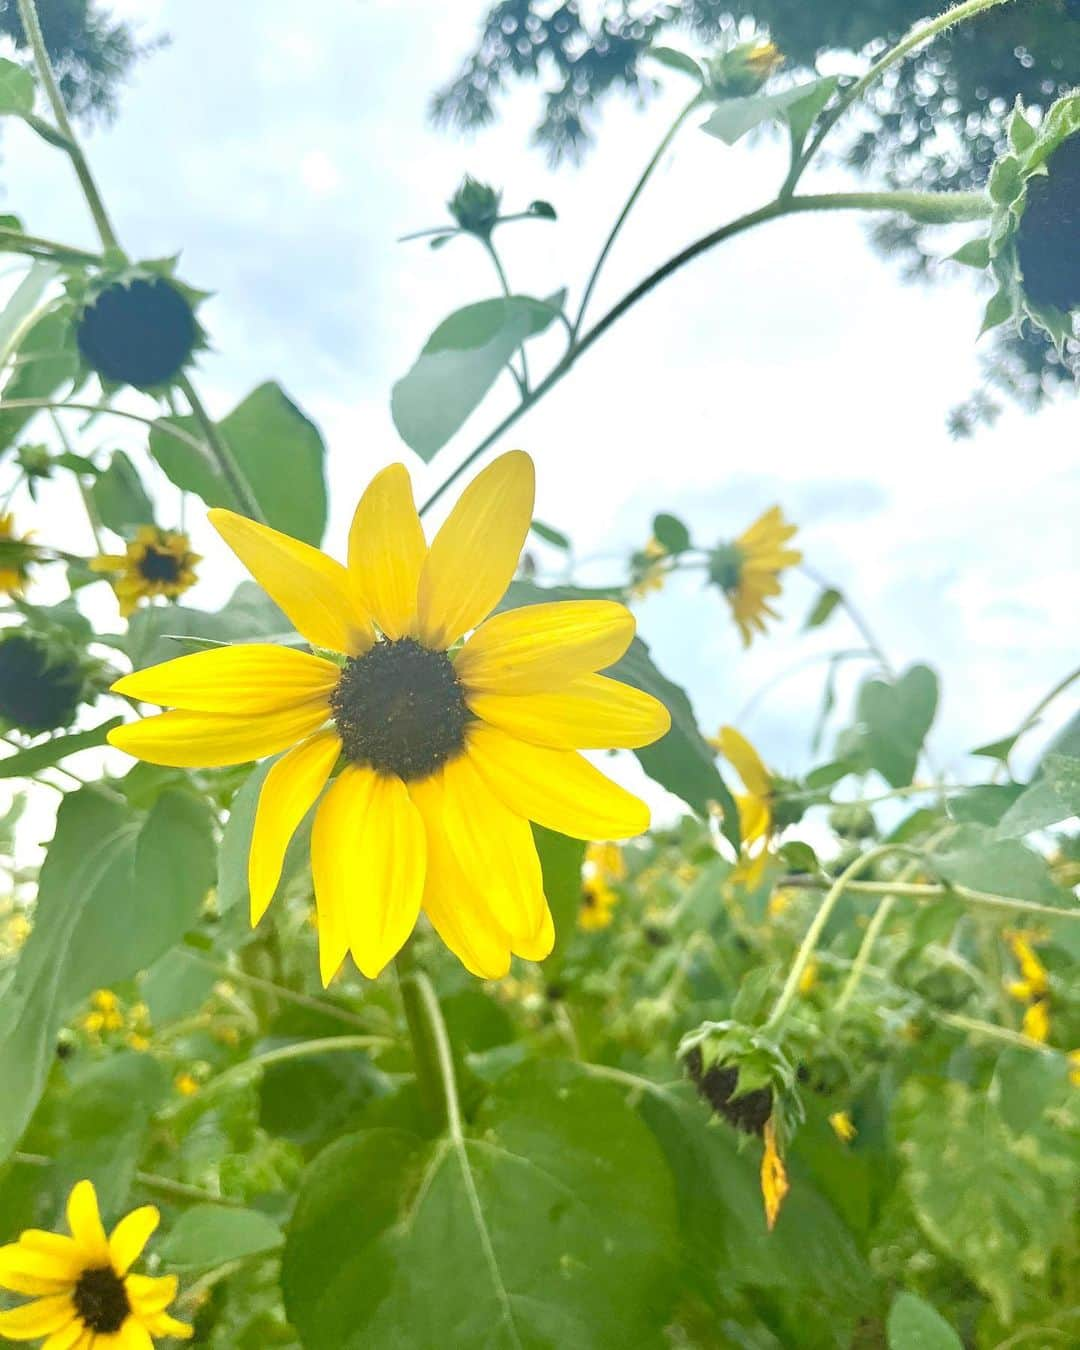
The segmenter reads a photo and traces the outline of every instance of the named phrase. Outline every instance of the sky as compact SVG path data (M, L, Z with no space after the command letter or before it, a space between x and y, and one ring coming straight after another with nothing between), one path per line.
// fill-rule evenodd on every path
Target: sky
M853 596L895 667L928 660L942 676L943 699L932 741L938 763L960 777L973 771L965 750L1008 733L1076 660L1079 405L1065 396L1034 419L1012 407L969 442L949 439L945 416L979 381L977 334L983 301L966 276L935 286L910 286L869 245L866 220L833 214L770 223L693 262L632 310L496 448L526 448L538 464L537 516L571 536L589 582L619 579L624 556L647 541L655 511L679 514L703 545L734 536L774 502L800 527L799 541L811 566ZM257 7L206 0L127 0L114 6L148 39L166 32L171 42L139 65L114 123L86 136L86 150L121 239L133 257L182 253L180 275L215 294L203 312L214 350L200 359L197 383L212 412L223 415L261 381L274 377L320 426L327 441L331 515L325 546L340 553L355 499L378 467L404 458L423 497L513 405L507 378L428 467L401 443L389 415L389 394L434 327L456 307L497 294L489 259L467 238L435 251L397 236L445 221L445 202L465 171L502 189L506 209L549 198L560 219L505 227L497 237L514 290L543 297L565 284L574 303L613 217L688 91L682 76L657 69L665 88L645 108L618 96L605 106L596 147L581 166L550 167L528 138L539 104L535 87L515 86L495 127L468 138L432 127L425 113L431 91L455 73L486 7L481 0L262 0ZM843 614L815 635L799 632L817 592L809 578L789 573L774 634L744 653L721 597L687 578L638 606L639 627L664 672L688 689L706 731L735 720L777 770L805 770L825 666L808 658L859 643ZM774 195L787 159L777 144L727 147L689 124L673 145L620 239L593 298L593 317L686 242ZM17 211L31 232L93 247L93 229L65 160L19 124L3 128L0 211ZM191 603L217 606L243 574L223 545L196 519L195 546L207 557ZM72 542L84 528L66 500L47 491L37 513L17 498L15 505L44 540L60 528ZM117 424L95 430L95 444L128 446L145 463L138 435ZM857 185L836 166L807 176L805 190L842 190ZM1030 743L1030 755L1077 707L1063 698ZM96 622L117 627L113 599L99 586L89 600ZM559 354L556 333L530 348L534 371ZM841 709L850 708L854 669L841 686Z

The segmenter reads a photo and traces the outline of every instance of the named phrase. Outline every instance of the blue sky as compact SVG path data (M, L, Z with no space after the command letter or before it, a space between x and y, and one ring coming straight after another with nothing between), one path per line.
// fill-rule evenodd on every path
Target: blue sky
M1034 420L1010 407L993 430L956 444L945 433L945 414L978 380L976 337L982 301L965 278L930 288L909 286L870 248L862 220L832 215L772 223L695 262L630 313L501 446L527 448L538 462L538 515L573 536L580 557L615 557L643 544L656 509L679 513L702 543L733 535L775 501L799 524L808 561L855 597L896 666L927 659L943 674L944 700L934 741L939 761L963 774L965 749L1008 732L1075 660L1078 405L1066 398ZM556 204L560 221L507 227L499 237L514 289L541 296L567 284L574 300L614 214L686 92L680 77L664 71L665 92L645 109L617 99L606 108L597 147L581 167L552 170L527 140L537 107L535 88L515 88L499 125L469 141L430 127L425 112L430 91L453 73L486 6L467 0L316 0L224 6L218 0L128 0L114 8L172 43L141 65L114 124L89 136L87 149L123 242L137 256L183 252L181 275L216 294L204 312L215 350L202 359L199 384L212 411L224 413L264 378L278 378L328 439L332 511L326 546L339 551L356 496L377 467L403 457L424 490L437 482L512 403L509 379L427 469L400 443L389 415L389 392L435 325L455 307L496 293L488 259L467 239L435 252L395 237L444 219L444 202L465 170L502 187L509 210L542 196ZM804 577L790 579L776 635L744 654L722 601L687 581L642 604L639 624L664 671L688 687L707 729L732 719L769 678L814 653L857 644L843 616L809 639L798 632L816 590ZM689 126L675 144L619 243L594 299L594 317L672 251L773 193L785 166L778 146L728 147ZM4 128L2 202L38 234L92 243L87 215L63 159L19 126ZM765 695L742 725L777 769L803 769L825 667L815 666ZM197 527L207 580L190 598L214 606L241 575L219 543ZM39 533L82 528L59 499L45 498ZM820 189L853 185L835 169L808 180ZM111 427L100 443L138 445L127 430ZM93 601L101 622L116 623L108 595ZM1063 699L1046 733L1074 709ZM619 574L596 564L590 579ZM544 338L531 360L543 368Z

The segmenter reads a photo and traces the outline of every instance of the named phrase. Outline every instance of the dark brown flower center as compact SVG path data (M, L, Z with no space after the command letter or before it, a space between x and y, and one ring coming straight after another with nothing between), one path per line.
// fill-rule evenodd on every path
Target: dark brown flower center
M85 1326L94 1332L103 1335L118 1332L131 1310L124 1282L110 1266L88 1269L83 1272L75 1286L73 1300L76 1311Z
M454 667L446 653L429 650L411 638L377 642L365 655L347 660L330 701L346 757L355 763L369 765L380 773L395 774L407 782L428 776L464 749L465 726L471 719Z
M173 553L149 546L139 564L139 570L144 579L151 582L175 582L178 578L182 560Z

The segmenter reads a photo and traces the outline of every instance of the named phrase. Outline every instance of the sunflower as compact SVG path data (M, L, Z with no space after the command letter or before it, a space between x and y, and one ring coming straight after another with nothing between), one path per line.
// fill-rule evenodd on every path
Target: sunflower
M139 528L133 541L127 544L125 553L120 555L101 555L89 561L91 571L117 574L111 582L119 600L121 617L127 618L134 612L140 600L161 595L175 600L196 582L194 567L202 559L190 550L190 542L186 534L174 531L166 531L149 524Z
M597 770L578 750L643 746L665 733L671 721L662 703L600 674L626 651L635 627L630 611L613 601L556 601L490 615L513 576L530 522L534 490L533 461L521 451L502 455L470 484L428 546L404 465L394 463L376 476L360 499L350 530L347 568L310 546L223 509L210 512L215 527L316 652L265 644L236 645L195 653L122 678L115 692L175 709L110 732L111 744L151 763L203 767L240 763L285 751L265 777L256 812L248 867L252 922L257 924L273 897L289 840L342 759L344 765L317 808L311 845L322 979L328 984L350 949L362 974L375 978L407 940L422 908L446 944L472 973L488 979L506 975L512 953L540 961L555 941L529 820L576 838L633 837L649 827L648 807Z
M30 535L22 536L15 534L13 513L0 513L0 595L22 595L29 573L29 566L33 556L32 547L29 543Z
M130 1212L106 1238L92 1182L85 1180L76 1183L66 1204L70 1237L34 1229L24 1230L17 1242L0 1247L0 1286L15 1293L35 1296L32 1301L8 1311L0 1311L0 1336L19 1342L45 1337L44 1350L151 1350L154 1337L190 1338L193 1328L173 1318L165 1311L177 1294L176 1276L153 1278L129 1272L160 1221L158 1209L149 1205Z
M732 726L723 726L709 744L731 762L741 777L746 792L734 796L739 816L741 847L741 856L729 880L750 890L754 889L760 882L769 858L769 842L774 830L773 800L775 795L773 777L752 745Z
M801 562L801 551L786 546L798 528L785 521L780 506L774 506L762 515L732 543L723 543L714 550L709 561L710 580L725 592L745 647L750 647L755 630L765 633L765 616L780 617L766 599L781 594L779 575L783 570Z
M581 930L589 932L599 931L609 926L613 918L613 909L620 899L618 895L602 878L590 878L583 882L578 915L578 926Z

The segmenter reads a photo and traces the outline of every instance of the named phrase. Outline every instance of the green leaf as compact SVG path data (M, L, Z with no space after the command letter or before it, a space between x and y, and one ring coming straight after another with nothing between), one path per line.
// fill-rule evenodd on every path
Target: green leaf
M969 752L971 755L989 758L1001 762L1006 762L1019 736L1018 732L999 740L976 747Z
M395 425L404 442L427 462L455 434L485 395L515 351L526 340L545 331L556 318L566 297L563 291L545 300L519 295L483 301L455 311L435 329L410 371L394 385L390 407Z
M118 716L87 730L60 735L55 735L46 741L15 753L0 760L0 779L15 777L29 778L44 768L56 764L69 755L85 749L105 745L108 732L124 720Z
M964 1350L959 1336L930 1304L910 1292L902 1291L895 1297L888 1316L887 1329L889 1350Z
M270 526L308 543L319 545L325 528L327 507L324 468L325 449L320 432L277 383L268 382L259 386L217 425ZM171 481L184 490L195 493L209 506L242 509L211 457L156 427L150 432L149 450ZM163 420L202 440L198 424L190 417Z
M1029 1049L1009 1048L998 1059L990 1092L1002 1120L1014 1135L1026 1134L1039 1123L1047 1109L1062 1104L1070 1091L1068 1063L1064 1056L1056 1053L1032 1053Z
M204 1203L187 1210L172 1226L168 1234L158 1245L158 1255L167 1266L186 1272L219 1266L225 1263L274 1251L283 1244L284 1238L280 1228L270 1217L259 1211Z
M0 364L5 364L9 358L14 343L40 303L49 285L59 273L59 267L53 262L35 261L12 293L0 314Z
M858 692L857 719L861 726L862 741L870 764L896 789L912 783L921 747L934 719L938 698L937 676L925 665L913 665L893 683L877 678L865 681Z
M624 657L603 673L653 695L668 708L673 723L668 733L653 745L633 751L648 775L684 801L702 817L710 816L710 803L718 803L723 813L722 829L735 848L739 845L738 813L734 800L716 765L716 755L699 730L690 701L682 689L667 679L654 664L647 645L636 636ZM565 587L545 589L521 579L512 582L499 608L504 609L549 601L607 597L612 593Z
M585 844L533 823L532 828L542 869L544 892L552 912L555 927L556 943L552 953L544 963L544 972L549 981L556 978L561 967L566 947L575 932L577 914L581 902L582 884L581 872L584 859Z
M988 189L991 199L997 204L1008 204L1015 201L1023 187L1023 175L1019 159L1015 155L1006 154L996 160L989 176Z
M48 399L54 396L64 384L75 379L79 363L71 324L66 315L54 310L43 315L25 332L17 352L17 363L4 386L0 399L7 401L26 399ZM6 450L25 426L41 410L33 408L16 408L0 410L0 452Z
M535 519L531 522L530 530L540 538L556 547L568 552L572 547L570 539L563 533L540 521Z
M838 77L830 76L772 94L759 93L745 97L725 99L719 103L701 129L731 145L756 126L771 120L788 123L796 140L800 142L836 87Z
M653 535L669 554L675 555L683 552L691 547L691 539L688 529L680 519L668 513L660 513L655 516L653 522Z
M830 587L822 590L803 625L803 631L811 630L821 626L827 621L843 598L842 592L835 588Z
M56 1036L65 1011L85 998L97 985L93 973L88 973L73 939L87 911L118 896L130 905L131 869L138 823L123 805L88 788L66 796L58 811L56 829L40 874L34 926L20 954L15 973L0 1002L0 1081L5 1086L0 1098L0 1159L6 1158L16 1144L37 1103L55 1057Z
M982 270L988 267L990 262L989 245L989 238L980 237L968 241L948 256L949 260L971 267Z
M152 523L154 519L153 506L130 459L123 451L114 451L108 467L97 478L90 489L91 497L104 525L115 532L121 534L133 527Z
M0 59L0 116L9 114L21 116L32 112L35 98L35 84L33 76L29 70L7 59Z
M949 814L954 820L964 823L974 823L991 826L996 825L1022 792L1020 785L987 783L975 786L948 799L947 807Z
M194 643L190 645L176 639L189 638L221 643L275 639L283 642L292 632L290 622L254 582L242 582L224 608L214 614L177 605L144 607L130 618L127 634L119 645L126 653L135 669L151 666L198 649Z
M1055 1246L1068 1230L1076 1175L1075 1159L1069 1156L1064 1135L1057 1144L1048 1131L1037 1150L1012 1136L985 1093L955 1081L911 1078L902 1086L893 1111L893 1122L905 1168L903 1181L920 1227L935 1246L964 1269L992 1300L1001 1318L1008 1322L1028 1280L1044 1274Z
M1010 319L1013 315L1014 305L1012 297L1007 289L999 288L987 303L984 313L978 336L982 336L986 332Z
M690 55L681 51L665 46L649 46L646 51L646 55L669 68L689 75L700 84L703 82L703 72L698 62Z
M1074 907L1070 894L1053 882L1044 859L1016 840L996 840L993 833L974 827L967 827L974 831L970 845L965 839L963 847L931 855L934 867L945 880L974 889L1064 908Z
M541 219L550 220L557 220L557 215L556 210L550 202L540 199L531 201L527 210L531 215Z
M1017 155L1022 155L1034 145L1038 137L1036 131L1025 116L1021 101L1018 95L1013 111L1008 118L1007 131L1010 146Z
M997 836L1004 839L1020 837L1034 831L1043 829L1073 817L1080 809L1080 799L1075 791L1070 795L1058 790L1048 778L1040 778L1029 785L1001 817L997 829Z
M530 1064L503 1078L479 1109L468 1136L427 1141L400 1129L371 1129L342 1139L317 1158L305 1176L287 1239L282 1276L287 1313L308 1350L396 1350L407 1326L409 1350L510 1350L557 1345L563 1350L660 1350L674 1292L675 1207L671 1175L653 1138L612 1085L591 1080L570 1064Z

